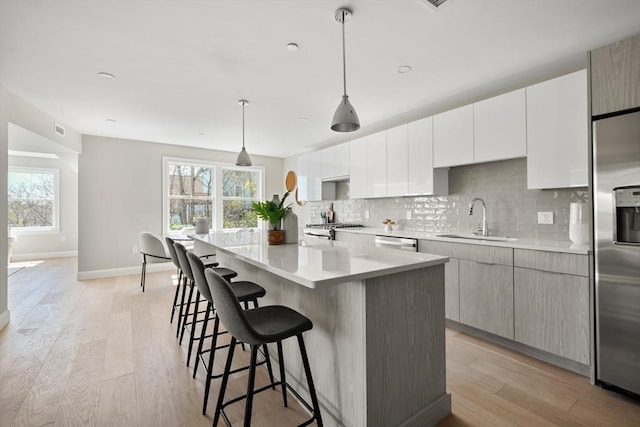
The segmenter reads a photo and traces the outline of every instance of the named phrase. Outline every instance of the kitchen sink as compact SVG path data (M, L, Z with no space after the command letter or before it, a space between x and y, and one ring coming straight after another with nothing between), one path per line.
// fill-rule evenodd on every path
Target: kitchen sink
M504 242L513 242L519 239L505 236L486 236L472 235L450 234L438 234L434 236L437 237L447 238L464 239L483 241Z

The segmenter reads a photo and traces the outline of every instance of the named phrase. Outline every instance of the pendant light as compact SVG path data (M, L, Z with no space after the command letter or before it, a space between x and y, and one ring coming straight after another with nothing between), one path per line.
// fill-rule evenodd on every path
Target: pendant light
M335 14L335 18L342 26L342 40L343 62L343 93L342 100L338 106L334 114L331 126L331 129L338 132L350 132L358 130L360 127L360 123L356 112L350 102L346 93L346 64L344 23L349 20L352 14L351 10L347 8L339 8Z
M242 107L242 148L240 152L237 157L236 164L238 166L251 166L252 164L251 160L245 148L245 123L244 116L245 106L250 102L246 100L239 100L238 102Z

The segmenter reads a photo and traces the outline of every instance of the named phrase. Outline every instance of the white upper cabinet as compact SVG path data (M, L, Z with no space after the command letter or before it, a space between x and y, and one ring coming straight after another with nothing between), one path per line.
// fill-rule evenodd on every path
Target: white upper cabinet
M367 137L363 137L349 142L349 167L350 181L349 190L351 199L362 199L367 197Z
M298 201L309 201L308 187L309 189L309 154L307 153L297 157L297 181Z
M527 107L527 183L529 189L563 188L588 185L588 121L587 98L587 78L586 69L531 86L526 89Z
M387 130L387 191L386 195L390 197L407 195L408 191L408 125L403 125Z
M320 157L317 152L309 154L308 167L308 201L317 201L322 200L322 182L321 178L322 172L322 162L321 155Z
M474 154L473 105L471 104L433 116L434 167L447 167L474 163Z
M333 157L334 161L334 177L346 177L350 175L350 155L349 142L332 147L334 148L334 153Z
M372 198L381 197L386 197L387 193L387 139L386 130L366 137L366 197Z
M321 162L321 179L326 179L334 177L334 147L330 147L315 153L315 155L319 155Z
M407 131L408 139L408 184L407 195L426 195L433 194L444 195L448 194L448 169L433 169L433 117L428 117L423 119L409 123Z
M526 147L526 100L525 89L521 89L481 101L473 104L474 163L488 162L492 161L523 157L527 156Z

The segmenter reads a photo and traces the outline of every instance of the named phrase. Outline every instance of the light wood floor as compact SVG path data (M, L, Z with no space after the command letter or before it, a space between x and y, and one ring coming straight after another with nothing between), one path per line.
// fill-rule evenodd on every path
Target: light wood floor
M175 338L175 326L169 323L170 305L174 289L172 273L154 273L147 276L147 292L140 293L138 275L79 282L75 280L76 258L47 261L20 271L9 278L9 305L12 321L0 334L0 426L91 426L210 426L220 382L214 381L209 401L208 416L201 415L203 388L202 369L196 379L191 378L192 368L186 368L186 339L180 347ZM453 403L453 414L442 422L440 426L574 426L640 426L640 403L590 385L585 378L454 331L447 330L447 380ZM259 394L254 405L254 426L297 425L307 416L291 399L288 410L282 406L279 391ZM241 394L247 377L241 372L229 384L229 393ZM241 424L244 408L241 402L230 407L228 413L234 424ZM265 369L259 368L258 386L266 383ZM225 356L222 352L215 361L220 371ZM238 351L240 364L246 361L246 352Z

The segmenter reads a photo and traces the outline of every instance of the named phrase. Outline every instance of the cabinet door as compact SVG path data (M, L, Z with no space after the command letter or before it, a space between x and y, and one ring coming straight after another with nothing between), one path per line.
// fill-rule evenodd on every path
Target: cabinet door
M640 34L632 37L592 51L590 55L592 116L593 116L640 107Z
M405 196L408 192L408 142L407 125L403 125L387 130L387 196Z
M467 325L510 339L514 339L513 292L513 267L497 264L488 264L460 259L459 264L460 322Z
M298 201L309 201L309 154L308 153L298 156L297 161L297 181Z
M474 104L474 162L478 163L515 158L526 156L526 119L525 88L478 102Z
M349 142L343 143L334 147L333 159L334 165L334 177L344 177L349 176L350 172L349 166L350 162L350 157Z
M527 184L529 189L563 188L588 185L587 171L588 167L588 123L586 70L578 72L540 83L526 88L527 106Z
M309 187L308 193L309 201L318 201L322 199L322 183L321 179L322 171L322 161L321 156L317 153L319 152L309 153L309 158L308 189Z
M530 346L586 364L590 364L589 341L589 278L522 268L515 268L514 298L515 302L515 340Z
M386 135L386 131L368 136L366 146L366 178L367 186L366 197L386 197L387 193L386 159L387 155Z
M433 116L433 121L434 167L445 167L469 164L474 163L473 148L473 105L471 104Z
M448 263L445 264L445 318L456 321L460 321L459 292L459 260L454 258L450 258Z
M334 147L330 147L320 151L314 154L320 156L321 164L321 179L329 179L335 177L334 170Z
M367 185L367 168L367 157L366 138L363 137L349 142L349 167L350 183L349 187L350 195L350 199L362 199L366 197Z

